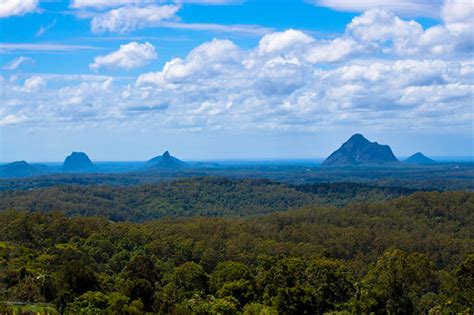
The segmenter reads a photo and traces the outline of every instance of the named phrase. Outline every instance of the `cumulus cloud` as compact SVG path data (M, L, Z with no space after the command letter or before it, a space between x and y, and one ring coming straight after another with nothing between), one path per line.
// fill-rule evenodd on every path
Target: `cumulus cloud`
M473 33L474 19L474 2L470 1L460 0L446 0L442 8L442 17L445 23L447 29L451 31L455 34L460 34L468 32Z
M63 86L58 89L49 88L28 94L28 105L18 106L23 94L28 93L23 87L17 88L3 80L5 94L0 97L2 104L7 104L0 117L45 117L50 121L125 121L142 126L199 130L274 130L311 131L342 126L372 126L378 128L423 128L440 131L456 125L470 131L473 117L472 106L474 83L474 63L471 58L472 50L466 45L465 28L457 24L471 23L460 12L448 7L440 24L426 29L415 21L403 19L385 10L375 9L365 12L351 21L340 36L329 39L322 39L300 30L290 30L265 34L254 48L242 48L229 39L213 39L194 48L185 56L168 60L161 68L139 75L135 80L123 83L102 76L65 78L42 77L63 82ZM122 46L119 50L96 60L90 67L98 69L122 63ZM435 40L437 34L443 35L442 39Z
M3 67L4 70L14 70L18 69L21 65L28 62L32 62L33 60L32 58L23 56L19 56L21 57L16 58Z
M308 44L314 41L312 37L302 32L297 30L290 29L283 32L278 32L266 35L261 39L259 43L258 50L259 54L269 54L281 52L287 50L289 48L293 48Z
M173 59L167 62L161 72L144 74L139 76L137 80L138 84L142 84L149 83L159 85L163 83L171 84L178 82L189 80L199 79L220 74L220 73L232 71L233 67L237 66L240 59L240 49L232 42L228 40L220 40L214 39L213 41L205 43L197 47L190 52L185 60L178 58Z
M397 54L402 55L410 55L416 51L416 41L423 32L422 26L415 21L405 21L396 16L391 12L379 9L372 9L357 17L355 17L347 27L346 32L357 41L369 46L380 48L387 43L394 49Z
M44 88L47 84L46 80L43 77L36 75L33 76L25 80L24 85L23 89L27 92L36 92Z
M37 7L39 0L3 0L0 6L0 18L3 18L11 16L23 15L27 13L33 12Z
M157 26L161 21L173 18L179 9L179 7L175 5L165 5L161 6L157 5L151 5L143 7L139 7L127 5L116 9L111 10L101 14L95 15L91 23L91 30L95 33L111 32L122 33L126 33L144 27Z
M464 125L470 122L466 118L472 118L470 102L472 95L472 84L462 77L463 66L456 62L406 60L347 65L329 70L316 70L310 65L278 57L272 59L257 67L249 68L234 63L230 69L234 66L234 71L223 71L208 77L203 75L196 83L196 73L185 73L193 76L193 80L171 80L166 74L170 69L165 66L162 72L142 75L137 81L136 87L129 88L128 98L143 102L149 99L160 99L179 112L187 112L188 117L195 117L196 126L222 124L231 128L260 128L264 125L273 129L293 128L302 130L349 123L360 124L368 123L382 126L391 120L410 127L410 121L405 120L407 115L415 115L426 120L426 127L434 126L439 117L448 114L453 107L464 114L463 119L456 117L450 123L456 120ZM449 91L445 97L439 92L436 98L429 88L439 91ZM415 100L416 91L425 91ZM426 111L430 107L435 108L431 111ZM181 109L184 103L187 109Z
M354 39L346 37L341 38L337 38L333 40L325 41L321 41L318 43L309 47L305 55L306 60L312 63L321 63L336 62L344 59L350 55L363 49Z
M40 125L56 122L74 122L83 123L88 120L93 121L114 117L117 109L111 104L118 104L117 93L113 91L113 78L105 76L79 76L59 75L36 75L26 79L22 85L15 85L13 81L9 83L0 80L0 89L5 92L0 96L3 105L0 111L0 124L9 125L27 123L31 125L36 124ZM51 88L46 89L46 78L53 83Z
M96 71L101 68L116 69L126 69L128 70L144 66L152 60L157 59L157 54L153 45L148 42L141 44L136 42L132 42L121 46L118 50L104 56L99 56L95 58L94 63L90 64L90 68Z

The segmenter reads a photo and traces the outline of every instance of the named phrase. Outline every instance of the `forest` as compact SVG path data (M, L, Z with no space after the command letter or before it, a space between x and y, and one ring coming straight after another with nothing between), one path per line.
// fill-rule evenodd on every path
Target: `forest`
M176 181L164 184L129 187L89 186L61 186L37 190L4 192L1 197L0 226L0 300L17 301L43 307L44 312L52 314L390 314L471 314L474 308L474 193L465 191L441 192L413 192L405 189L383 188L356 184L295 186L263 180L231 180L217 177ZM5 302L0 305L0 314L13 314L19 306ZM127 216L132 209L141 209Z
M288 164L241 164L230 166L223 166L216 168L194 168L175 170L134 171L118 173L88 173L56 174L19 178L0 178L0 191L11 190L25 190L64 185L79 185L83 186L94 185L121 186L132 186L148 184L157 184L174 180L207 177L214 177L234 179L267 179L273 181L287 183L292 185L334 183L360 183L388 187L403 187L412 189L433 190L474 190L474 163L443 163L425 166L376 167L340 168L321 168L313 164L305 165L294 165Z
M35 212L61 211L71 216L102 216L114 221L130 221L137 222L165 217L210 216L238 216L257 215L297 208L307 205L327 205L342 206L355 201L380 201L409 194L417 190L400 187L387 187L356 183L290 185L263 179L247 179L235 180L218 177L199 177L187 179L168 181L157 184L149 184L129 186L83 185L61 185L40 189L18 190L0 192L0 210L14 209Z

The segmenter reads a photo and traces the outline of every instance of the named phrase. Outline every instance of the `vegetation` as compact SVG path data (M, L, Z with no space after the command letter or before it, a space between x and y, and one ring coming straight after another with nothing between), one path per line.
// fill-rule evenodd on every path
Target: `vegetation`
M382 187L351 183L341 184L320 184L291 186L266 180L232 180L223 178L205 177L166 182L155 185L144 185L127 187L107 186L85 186L69 185L24 191L9 191L0 193L0 210L16 209L32 212L43 212L60 211L72 216L103 216L113 221L131 221L138 222L170 216L174 217L195 216L243 216L263 214L297 208L307 205L327 205L343 206L353 201L380 201L412 193L415 190L397 187Z
M295 185L335 182L363 183L380 186L401 187L426 190L474 190L474 163L451 163L419 166L407 164L391 167L322 168L313 163L309 164L287 165L268 162L268 164L224 166L205 168L186 168L177 170L155 169L151 171L137 171L135 166L123 169L119 168L115 174L112 168L109 173L85 174L54 174L24 178L0 178L0 190L21 190L34 189L62 185L103 185L126 186L161 183L172 180L199 177L210 177L215 176L236 179L259 179L263 178Z
M409 196L382 202L369 202L350 204L341 208L313 205L301 209L255 217L235 218L198 217L186 218L170 218L140 223L114 222L98 217L69 217L60 212L35 213L13 210L0 212L0 299L7 301L40 302L53 303L59 312L70 314L315 314L331 313L335 314L364 313L391 314L430 313L435 314L472 313L474 297L474 194L467 192L417 192ZM13 306L0 303L0 313L9 313ZM181 181L174 185L187 185Z

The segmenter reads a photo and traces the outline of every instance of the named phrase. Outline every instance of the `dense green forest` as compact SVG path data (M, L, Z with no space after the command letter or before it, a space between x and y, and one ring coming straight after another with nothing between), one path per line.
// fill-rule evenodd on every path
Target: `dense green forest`
M236 180L214 177L204 177L170 181L152 185L124 186L87 186L70 185L58 186L41 189L0 192L0 210L14 209L18 210L47 212L54 211L61 211L69 215L96 216L103 216L113 221L127 220L137 222L169 216L177 217L190 216L242 216L263 214L316 204L342 206L355 201L380 201L410 194L416 190L398 187L383 187L354 183L302 185L292 186L267 180L248 179Z
M140 223L115 222L99 217L69 217L60 212L36 213L14 210L0 211L0 299L7 301L47 302L60 312L68 314L303 314L343 314L356 313L397 314L428 313L435 314L472 313L474 297L474 194L469 192L416 192L410 196L384 201L351 203L344 207L309 205L297 210L242 218L214 217L168 218ZM273 183L258 183L258 189L273 191L291 189L286 186L274 187ZM14 307L0 303L0 313L8 313ZM49 193L54 194L73 188L62 187ZM189 182L178 182L169 185L184 185L188 188ZM92 187L89 194L96 190L100 193L99 187ZM318 191L315 187L305 187L309 191ZM242 194L255 193L254 188ZM135 189L156 189L144 186Z

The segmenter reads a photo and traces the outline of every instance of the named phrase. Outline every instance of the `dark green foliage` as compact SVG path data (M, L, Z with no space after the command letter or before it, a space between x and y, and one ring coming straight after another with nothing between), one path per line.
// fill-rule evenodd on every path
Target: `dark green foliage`
M164 183L157 185L148 185L129 187L97 186L63 186L27 191L12 191L0 193L0 210L14 209L32 212L45 212L60 211L72 216L103 216L113 221L131 221L138 222L170 216L174 217L193 216L243 216L264 214L296 208L306 205L317 205L326 204L342 206L354 201L381 201L413 193L412 189L393 187L382 187L351 183L341 184L318 184L294 186L263 180L233 180L222 178L195 178Z
M439 285L434 264L424 255L417 253L409 255L403 251L395 250L387 252L381 257L377 261L369 270L363 281L364 287L368 290L362 298L360 311L365 312L381 312L386 309L390 314L402 314L420 312L416 308L422 296L430 292L437 292Z
M70 217L58 212L34 213L13 210L0 212L0 299L6 301L43 302L54 303L60 311L70 314L245 314L322 314L329 312L352 313L403 314L435 312L442 313L472 313L474 261L472 249L474 245L474 194L467 192L418 192L409 196L383 202L355 203L341 208L313 205L301 209L255 217L237 218L196 217L192 218L168 218L144 223L114 222L98 217ZM262 189L276 189L273 183L263 182L256 185ZM100 191L102 198L107 199L109 191ZM0 310L12 307L2 304ZM225 185L238 185L231 181Z

